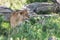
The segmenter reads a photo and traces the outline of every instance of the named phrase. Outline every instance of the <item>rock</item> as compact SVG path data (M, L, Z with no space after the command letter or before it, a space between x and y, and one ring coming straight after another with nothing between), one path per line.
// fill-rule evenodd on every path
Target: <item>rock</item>
M60 0L52 0L52 2L59 4L60 4Z
M58 39L54 36L52 36L47 40L56 40Z

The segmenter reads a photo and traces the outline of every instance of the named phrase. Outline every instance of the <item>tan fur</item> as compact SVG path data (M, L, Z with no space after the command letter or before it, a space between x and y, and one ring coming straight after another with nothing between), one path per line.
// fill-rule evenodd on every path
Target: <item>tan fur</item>
M16 11L15 11L12 13L11 14L10 20L11 26L12 27L14 28L15 27L24 21L25 19L29 18L27 10L26 9L21 11L20 10Z

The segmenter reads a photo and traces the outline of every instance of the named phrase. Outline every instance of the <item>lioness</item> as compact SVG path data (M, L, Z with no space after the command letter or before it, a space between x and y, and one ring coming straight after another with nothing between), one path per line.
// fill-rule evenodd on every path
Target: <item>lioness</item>
M17 10L11 13L10 22L12 28L13 26L13 28L20 24L25 20L29 18L29 17L28 13L26 9L22 10Z

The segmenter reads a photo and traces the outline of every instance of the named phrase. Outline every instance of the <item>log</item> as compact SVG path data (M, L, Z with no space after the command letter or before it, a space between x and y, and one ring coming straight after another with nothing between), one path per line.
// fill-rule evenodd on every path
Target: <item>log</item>
M0 13L7 12L8 13L13 11L13 10L9 8L4 6L0 6Z
M56 12L60 12L60 5L59 4L55 4L46 2L36 2L34 3L28 4L25 6L27 10L28 11L29 11L30 16L33 16L37 14L37 12L41 11L45 12L44 11ZM6 21L10 19L9 18L12 11L13 12L10 8L4 7L0 7L0 14L1 14L6 18L4 18ZM49 14L48 16L50 16Z
M45 2L36 2L34 3L33 3L26 5L26 8L31 10L30 11L38 12L41 11L45 11L56 12L60 12L60 5L55 3L56 4Z
M13 10L7 7L1 6L0 7L0 15L4 16L4 19L5 21L9 21L10 15L12 11L13 13Z

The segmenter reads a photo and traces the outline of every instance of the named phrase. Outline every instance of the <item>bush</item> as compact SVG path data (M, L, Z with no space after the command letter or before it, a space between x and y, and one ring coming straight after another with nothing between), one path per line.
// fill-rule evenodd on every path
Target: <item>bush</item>
M10 27L9 22L4 21L3 17L4 18L1 14L0 17L0 35L6 36L7 38Z

